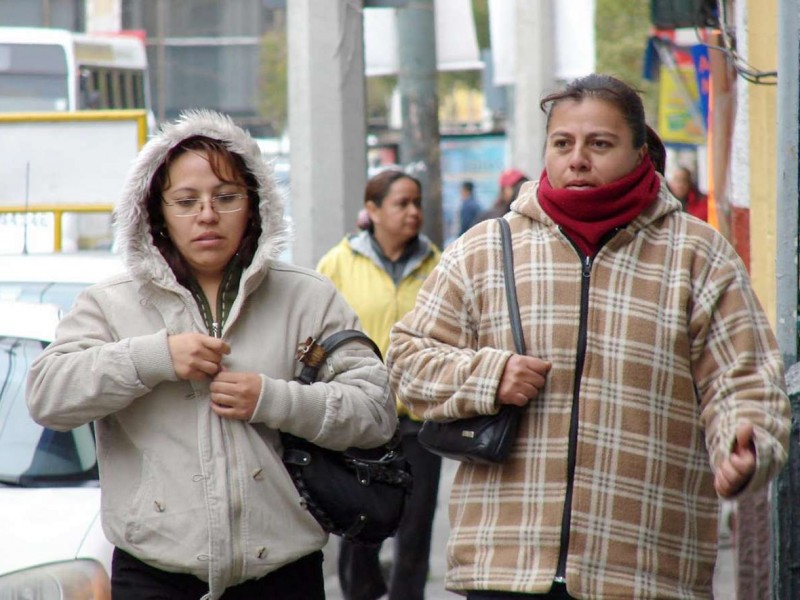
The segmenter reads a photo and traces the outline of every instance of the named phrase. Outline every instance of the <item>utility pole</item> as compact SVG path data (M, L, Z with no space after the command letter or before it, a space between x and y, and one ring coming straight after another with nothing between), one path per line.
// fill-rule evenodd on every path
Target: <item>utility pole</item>
M166 59L165 36L167 13L166 6L164 0L157 0L157 60L157 67L156 76L158 95L157 101L158 105L158 122L163 123L166 119Z
M398 85L401 97L402 131L400 151L400 161L411 174L420 180L423 190L423 209L424 223L423 230L430 239L441 248L443 244L440 149L437 84L437 69L434 0L409 0L406 7L397 9L398 52L399 56Z
M51 27L51 7L50 0L42 0L42 23L44 27Z
M796 500L800 494L800 457L797 450L800 439L796 419L800 414L800 374L797 369L798 311L798 204L800 195L798 185L798 155L800 124L800 86L797 81L800 70L800 10L795 0L779 0L778 31L778 114L777 141L778 149L776 227L777 240L776 273L777 282L776 333L787 372L787 383L793 417L793 426L790 432L788 464L773 484L772 555L772 598L776 600L791 600L800 597L800 505Z

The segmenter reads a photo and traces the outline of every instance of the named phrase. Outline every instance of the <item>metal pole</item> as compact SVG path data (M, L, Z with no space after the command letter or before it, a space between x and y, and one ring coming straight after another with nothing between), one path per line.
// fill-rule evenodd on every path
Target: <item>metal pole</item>
M403 124L400 151L400 161L410 173L421 181L423 190L424 232L441 248L443 241L439 121L438 116L437 73L434 0L410 0L406 6L397 10L398 51L399 55L398 83L401 99L401 110Z
M163 0L157 0L157 71L156 76L158 100L158 119L159 123L163 123L166 119L166 63L165 33L166 25L166 6Z
M800 71L800 7L795 0L779 0L778 35L777 145L777 235L776 276L777 280L776 333L785 365L792 375L796 372L798 331L798 197L798 131L800 127L800 87L797 82ZM796 419L800 413L800 386L795 385L797 377L787 377L793 418L788 464L772 486L773 497L772 597L777 600L792 600L800 597L800 505L797 500L800 489L800 457L797 450L800 439Z
M50 0L42 0L42 22L44 27L51 27L51 9Z

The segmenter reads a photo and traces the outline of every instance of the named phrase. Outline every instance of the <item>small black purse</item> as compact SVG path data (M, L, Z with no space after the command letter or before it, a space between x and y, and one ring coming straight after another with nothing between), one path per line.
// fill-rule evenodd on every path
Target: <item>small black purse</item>
M291 434L280 432L284 449L283 462L301 496L303 504L327 532L340 536L355 544L376 545L396 533L412 483L410 468L401 451L399 431L388 444L371 449L350 448L344 451L326 449ZM381 358L380 350L365 333L355 330L345 330L334 334L319 343L310 338L298 348L296 357L305 365L296 380L306 384L314 383L317 372L327 356L344 343L356 341L366 344Z
M418 434L418 439L421 445L434 454L462 462L492 464L504 462L517 436L521 416L522 407L504 404L496 415L484 415L446 422L425 421ZM515 347L518 354L525 354L525 347L515 286L510 226L504 218L498 218L501 234L506 295Z

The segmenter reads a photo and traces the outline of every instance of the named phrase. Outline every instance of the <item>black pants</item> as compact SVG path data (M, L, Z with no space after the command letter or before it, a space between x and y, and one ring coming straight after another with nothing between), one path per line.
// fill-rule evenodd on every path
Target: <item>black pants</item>
M429 567L429 560L433 522L436 507L442 459L426 450L418 443L416 435L421 424L404 417L400 421L402 437L402 449L410 465L413 477L413 487L406 504L402 520L393 541L394 549L388 588L390 600L423 600ZM340 544L338 566L340 582L345 600L376 600L387 592L387 586L382 573L379 560L380 546L359 546L344 541Z
M467 600L524 600L528 599L532 600L536 599L561 600L574 600L567 592L565 584L559 583L554 583L550 591L543 594L526 594L506 592L478 591L480 592L468 592L467 596Z
M112 559L112 600L198 600L208 592L208 585L193 575L165 572L148 565L116 547ZM282 567L260 579L247 581L241 584L227 589L221 600L325 600L324 580L322 568L323 555L320 550Z

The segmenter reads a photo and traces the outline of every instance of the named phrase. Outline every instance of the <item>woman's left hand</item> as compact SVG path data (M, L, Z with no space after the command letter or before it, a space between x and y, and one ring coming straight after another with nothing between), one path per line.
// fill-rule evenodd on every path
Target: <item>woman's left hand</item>
M224 369L213 377L210 385L211 399L211 409L220 417L245 421L249 421L253 414L261 392L261 378L257 373L228 371Z
M714 486L719 496L723 498L730 498L746 487L755 471L756 467L756 453L754 441L754 428L751 422L743 420L737 425L736 438L730 456L724 460L715 473Z

